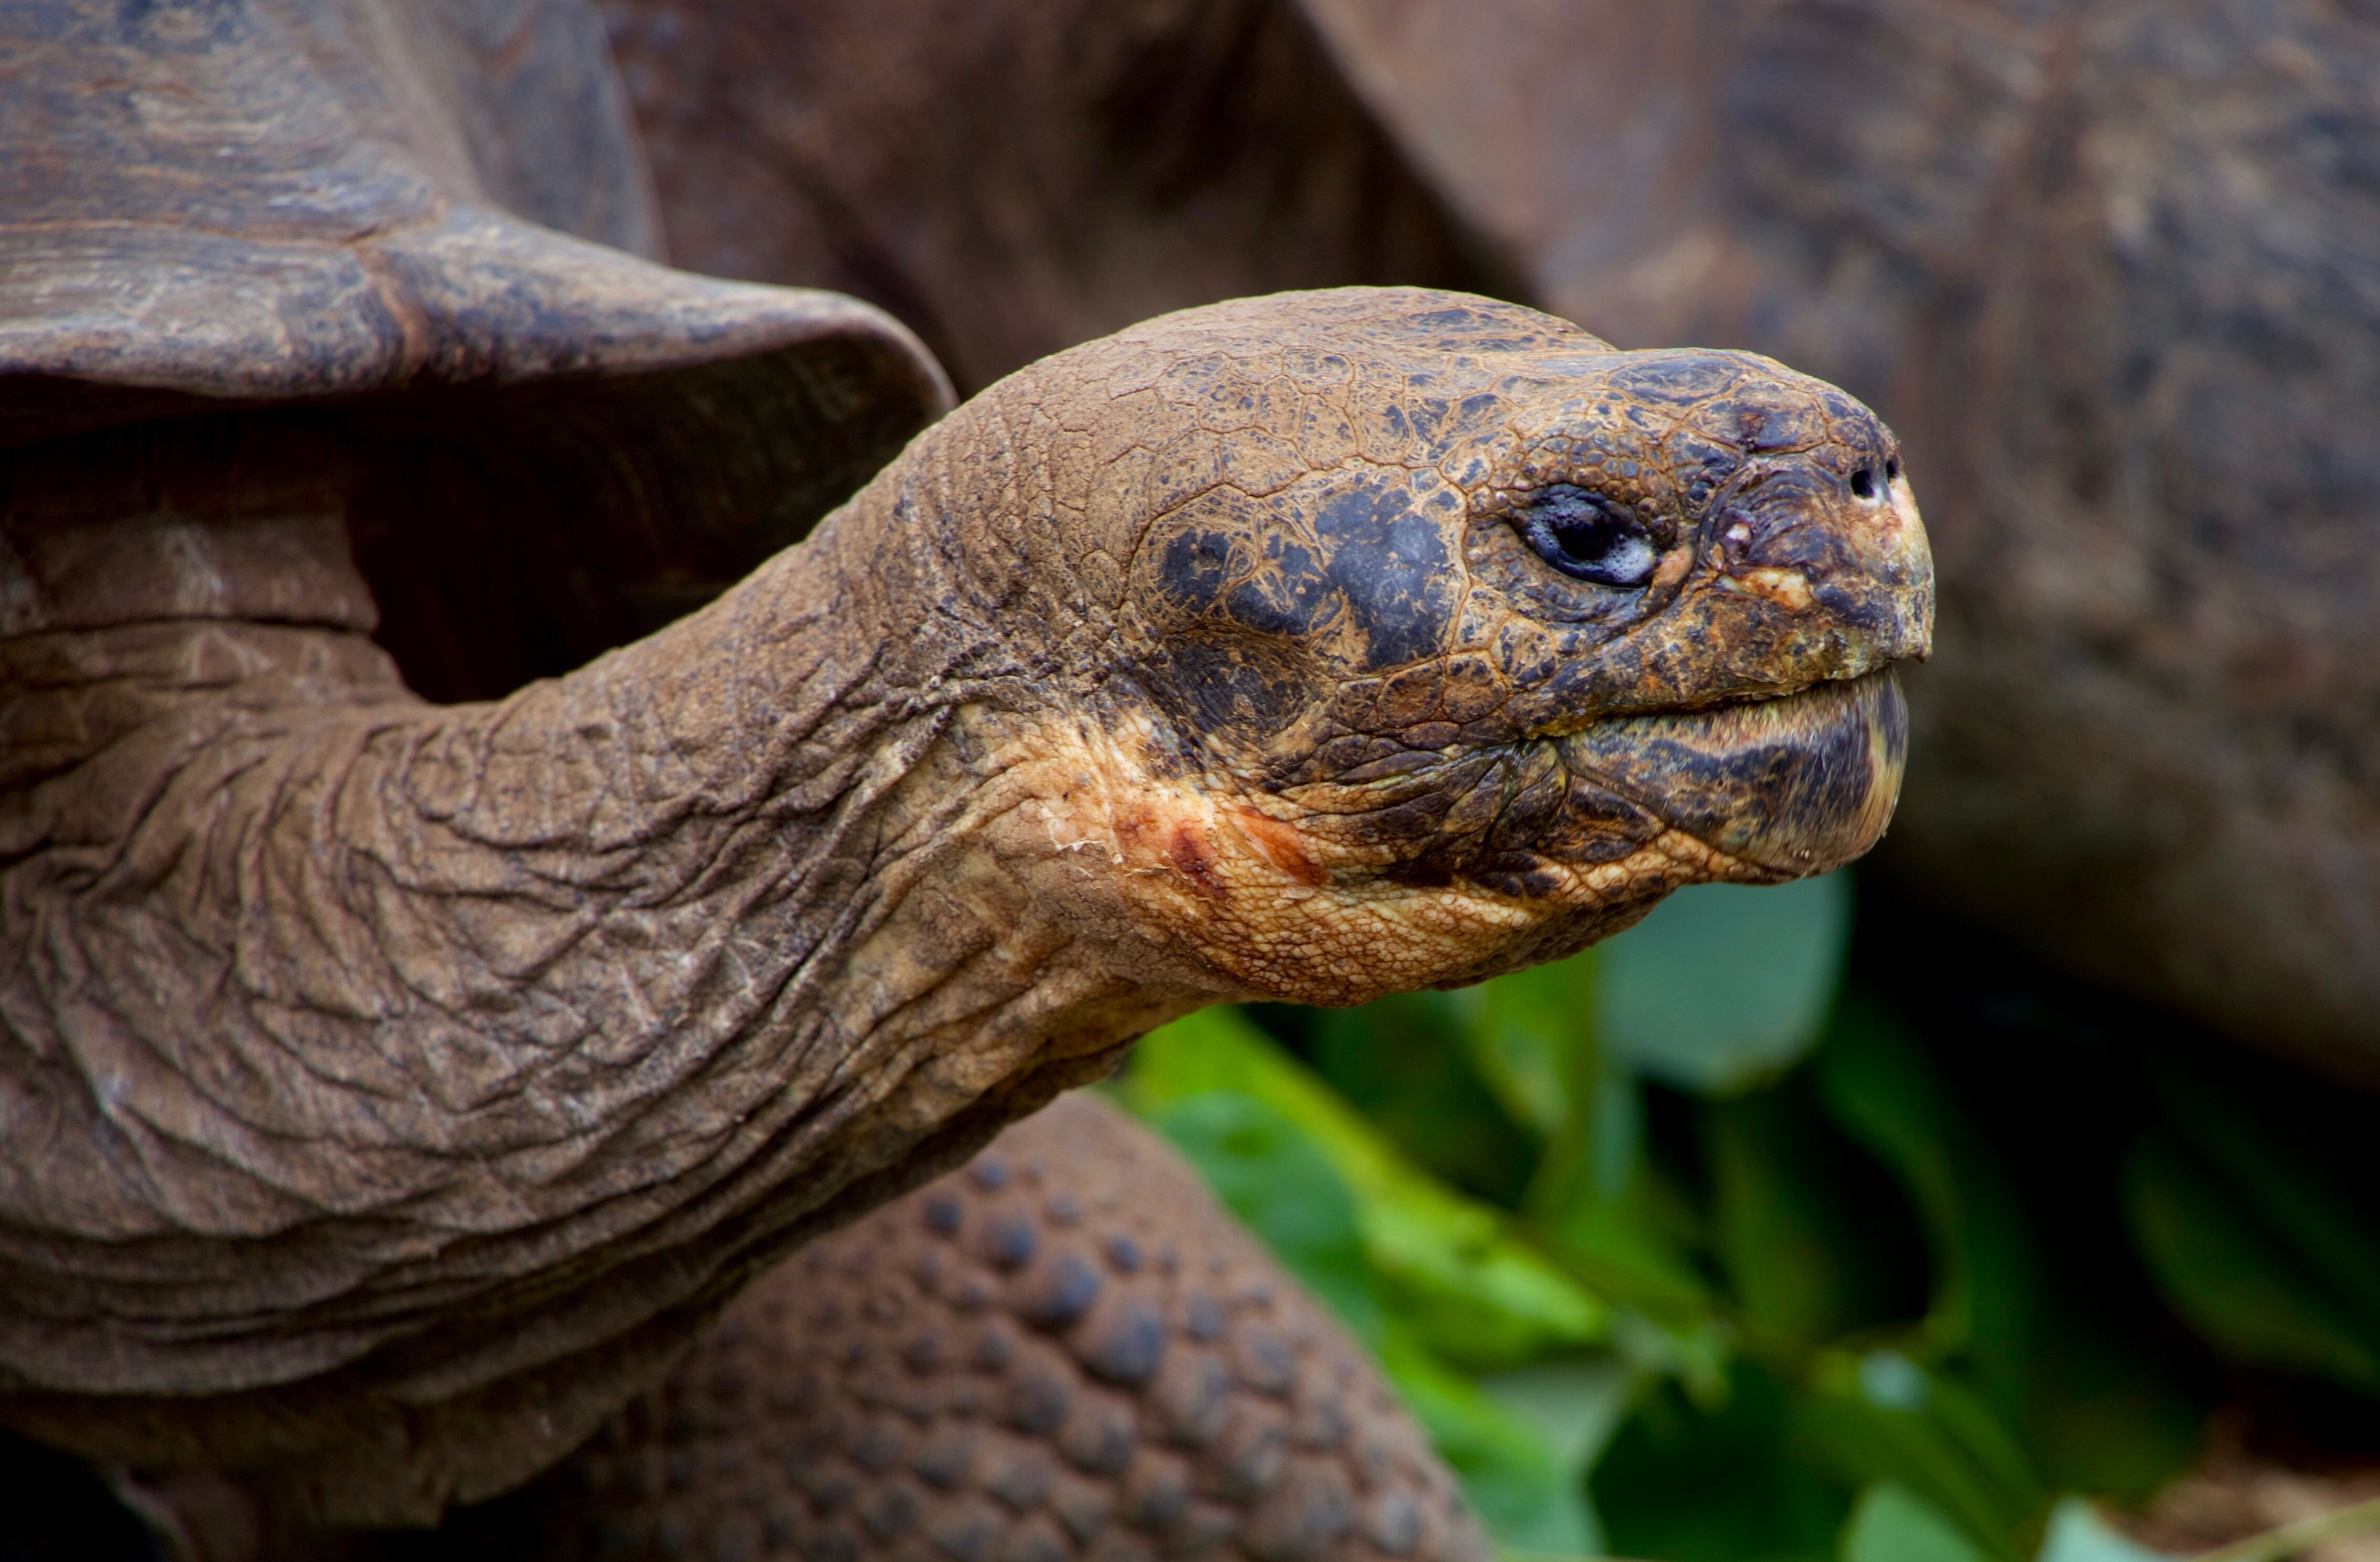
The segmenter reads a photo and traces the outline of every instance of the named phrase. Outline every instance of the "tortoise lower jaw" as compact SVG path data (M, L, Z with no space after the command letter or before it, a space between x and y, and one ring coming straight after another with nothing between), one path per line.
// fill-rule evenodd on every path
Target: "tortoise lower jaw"
M1907 749L1907 709L1893 669L1886 668L1852 680L1825 683L1777 698L1607 720L1558 740L1564 765L1574 774L1629 799L1673 828L1764 876L1787 878L1826 872L1864 854L1882 837L1898 800Z

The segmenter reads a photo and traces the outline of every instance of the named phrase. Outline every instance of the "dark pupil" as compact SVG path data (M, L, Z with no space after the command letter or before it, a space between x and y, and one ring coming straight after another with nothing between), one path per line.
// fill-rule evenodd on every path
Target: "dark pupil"
M1575 577L1616 587L1637 587L1649 578L1658 561L1654 544L1635 524L1612 513L1598 497L1567 484L1547 489L1521 512L1523 536L1547 563Z

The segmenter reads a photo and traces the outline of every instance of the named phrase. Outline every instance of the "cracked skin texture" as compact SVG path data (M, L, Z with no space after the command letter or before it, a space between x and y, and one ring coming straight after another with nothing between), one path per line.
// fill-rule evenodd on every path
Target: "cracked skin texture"
M0 1146L0 1420L40 1438L146 1468L229 1468L309 1521L420 1523L549 1466L643 1386L747 1280L797 1245L963 1158L1001 1125L1109 1069L1134 1035L1203 1003L1254 998L1330 1003L1484 978L1606 937L1682 883L1782 880L1854 857L1881 834L1899 784L1903 718L1890 667L1926 649L1933 597L1924 535L1888 430L1843 394L1749 354L1620 352L1549 316L1463 295L1357 289L1240 301L1162 318L1012 375L929 430L848 503L709 608L579 670L486 705L426 705L353 626L218 618L90 626L0 641L16 731L45 734L40 764L9 778L0 899L6 1140ZM1654 550L1650 575L1625 589L1571 577L1531 551L1515 519L1557 486L1593 491Z

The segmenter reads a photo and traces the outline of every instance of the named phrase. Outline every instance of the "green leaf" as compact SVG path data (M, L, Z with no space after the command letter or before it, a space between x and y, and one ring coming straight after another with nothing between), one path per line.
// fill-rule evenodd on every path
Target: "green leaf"
M1523 1203L1541 1243L1601 1296L1647 1314L1670 1329L1700 1332L1718 1302L1689 1253L1702 1241L1700 1213L1648 1164L1645 1152L1644 1087L1630 1074L1600 1069L1591 1047L1582 1047L1570 1093L1572 1109L1550 1144Z
M1946 1374L1928 1373L1898 1351L1874 1350L1856 1356L1834 1351L1820 1359L1810 1374L1809 1391L1794 1402L1794 1436L1819 1465L1853 1485L1889 1481L1912 1492L1954 1521L1990 1556L2004 1557L2046 1495L2016 1437L1982 1400Z
M2034 1369L2029 1450L2051 1484L2142 1503L2192 1464L2200 1451L2200 1435L2208 1407L2181 1381L2175 1364L2163 1358L2159 1339L2138 1329L2136 1302L2129 1334L2122 1321L2092 1316L2064 1301L2050 1313Z
M1931 1349L1938 1354L1964 1353L2004 1415L2020 1415L2025 1404L2039 1308L2033 1242L2016 1190L1977 1135L1922 1049L1891 1012L1856 990L1846 998L1815 1063L1820 1099L1844 1130L1898 1174L1926 1226L1936 1263L1935 1296L1925 1326Z
M2061 1497L2050 1515L2046 1534L2035 1562L2174 1562L2167 1554L2152 1551L2107 1528L2090 1503L2078 1496Z
M1588 1497L1587 1475L1630 1408L1636 1375L1622 1362L1608 1357L1552 1361L1481 1378L1478 1386L1506 1411L1531 1428L1550 1458L1552 1485L1536 1527L1525 1532L1515 1529L1506 1544L1537 1552L1575 1555L1604 1550L1603 1530Z
M1444 1329L1512 1332L1514 1316L1566 1319L1561 1344L1601 1329L1602 1310L1563 1276L1503 1234L1498 1215L1452 1194L1399 1158L1393 1147L1307 1072L1235 1015L1200 1015L1151 1037L1119 1092L1185 1153L1228 1206L1368 1344L1463 1483L1467 1496L1501 1545L1574 1556L1599 1549L1599 1532L1585 1496L1582 1456L1556 1435L1450 1366L1429 1344ZM1547 1329L1525 1330L1527 1350L1548 1343ZM1367 1192L1354 1192L1346 1172L1352 1167Z
M1752 1362L1736 1362L1725 1395L1706 1409L1670 1383L1658 1383L1620 1431L1591 1476L1591 1493L1614 1552L1627 1556L1665 1558L1669 1562L1831 1562L1850 1503L1850 1492L1812 1464L1790 1440L1786 1389L1772 1374Z
M2380 1157L2360 1121L2310 1120L2302 1100L2276 1102L2235 1065L2176 1059L2164 1060L2152 1073L2171 1153L2186 1157L2206 1186L2220 1185L2227 1202L2277 1260L2273 1278L2303 1293L2309 1310L2334 1319L2354 1340L2353 1356L2380 1357ZM2369 1372L2332 1367L2329 1375L2371 1393L2380 1387Z
M2063 1486L2143 1498L2189 1463L2204 1408L2132 1322L2146 1298L2107 1289L2110 1266L2128 1277L2131 1265L2100 1223L2116 1214L2115 1154L2143 1096L2123 1074L2101 1087L2122 1092L2117 1104L2047 1098L2048 1092L2086 1092L2089 1072L2061 1069L2054 1053L2025 1073L2047 1120L2072 1123L2056 1147L2040 1144L2044 1119L1985 1117L1950 1090L1912 1026L1857 987L1845 995L1812 1072L1829 1114L1894 1171L1918 1209L1936 1259L1935 1295L1922 1338L1907 1342L1926 1360L1950 1365L1983 1390L2002 1423L2021 1430L2035 1470ZM2034 1232L2035 1217L2065 1241L2090 1241L2097 1248L2087 1264L2046 1266ZM2089 1178L2058 1210L2035 1214L2024 1201L2070 1177ZM2030 1157L2036 1171L2027 1195L2009 1171L2018 1157ZM2092 1145L2086 1134L2104 1120L2109 1139ZM2038 1175L2045 1155L2058 1170Z
M1316 1072L1410 1156L1439 1178L1508 1205L1516 1204L1536 1166L1536 1136L1510 1113L1475 1069L1464 1014L1451 994L1427 992L1393 996L1356 1009L1321 1011L1312 1023L1310 1056Z
M1411 1339L1393 1337L1382 1362L1437 1447L1462 1480L1464 1492L1501 1547L1573 1556L1602 1550L1601 1527L1588 1500L1578 1447L1560 1440L1565 1428L1540 1420L1541 1403L1512 1404L1503 1396L1451 1370Z
M1219 1090L1260 1101L1292 1123L1330 1167L1354 1201L1355 1223L1367 1258L1386 1284L1396 1311L1430 1348L1461 1364L1487 1368L1517 1365L1547 1351L1591 1343L1606 1337L1609 1312L1601 1302L1517 1235L1503 1212L1449 1188L1407 1159L1397 1146L1318 1078L1235 1013L1208 1010L1145 1038L1118 1089L1128 1107L1163 1126L1169 1107Z
M1712 1205L1711 1234L1749 1337L1757 1344L1811 1349L1852 1328L1895 1321L1924 1305L1926 1279L1924 1240L1914 1217L1885 1171L1841 1137L1799 1078L1777 1088L1701 1105L1700 1112Z
M1354 1201L1328 1160L1296 1123L1266 1102L1237 1092L1211 1091L1169 1103L1150 1121L1194 1164L1225 1206L1246 1226L1360 1338L1378 1352L1386 1334L1376 1277L1357 1227Z
M1707 884L1681 890L1656 907L1640 925L1600 947L1595 990L1597 1026L1615 1059L1665 1082L1706 1094L1729 1094L1779 1075L1810 1051L1840 985L1851 919L1850 878L1837 874L1771 888Z
M1959 1529L1930 1505L1897 1483L1886 1482L1868 1485L1855 1504L1840 1547L1840 1562L1985 1562L1985 1556Z
M1479 1378L1480 1386L1502 1405L1537 1430L1558 1460L1584 1492L1585 1478L1630 1409L1635 1387L1634 1375L1625 1363L1610 1356L1553 1360Z
M1512 1119L1546 1140L1554 1136L1585 1108L1577 1085L1583 1080L1590 1089L1600 1072L1593 1020L1597 954L1592 951L1571 959L1534 967L1446 995L1475 1072Z
M2163 1134L2151 1132L2136 1145L2124 1168L2126 1205L2136 1241L2157 1285L2179 1313L2217 1347L2252 1362L2325 1377L2368 1393L2380 1392L2380 1346L2360 1327L2354 1315L2279 1231L2240 1197L2237 1191Z
M1604 1298L1643 1313L1671 1328L1694 1329L1717 1307L1717 1300L1676 1238L1672 1221L1662 1212L1663 1190L1641 1169L1624 1196L1611 1201L1581 1196L1539 1219L1536 1229L1547 1249Z
M1560 1427L1545 1427L1438 1360L1408 1323L1383 1305L1386 1285L1368 1256L1356 1225L1354 1202L1336 1172L1296 1122L1266 1102L1238 1092L1216 1090L1190 1096L1160 1107L1151 1120L1193 1161L1228 1206L1371 1348L1463 1483L1466 1495L1501 1544L1574 1556L1599 1548L1599 1532L1585 1495L1583 1462L1574 1449L1557 1441Z

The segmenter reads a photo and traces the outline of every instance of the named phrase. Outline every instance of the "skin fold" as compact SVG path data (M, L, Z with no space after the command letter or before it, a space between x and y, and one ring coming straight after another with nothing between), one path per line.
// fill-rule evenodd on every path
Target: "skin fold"
M1354 289L1241 301L1165 317L1012 375L929 430L848 503L705 610L576 671L491 703L433 707L411 696L370 640L331 524L282 527L297 587L268 614L164 618L0 638L0 707L16 749L0 811L0 1419L33 1436L125 1463L255 1471L295 1511L338 1522L420 1522L548 1466L644 1385L747 1278L805 1240L956 1163L1005 1122L1109 1069L1133 1036L1203 1004L1255 998L1344 1005L1407 987L1465 983L1583 948L1693 881L1773 882L1840 865L1881 835L1900 783L1904 719L1890 669L1928 648L1932 568L1892 435L1843 394L1751 354L1615 350L1560 320L1459 294ZM1586 567L1642 571L1619 586L1564 572L1546 551L1584 507ZM344 503L326 486L284 485L318 522Z

